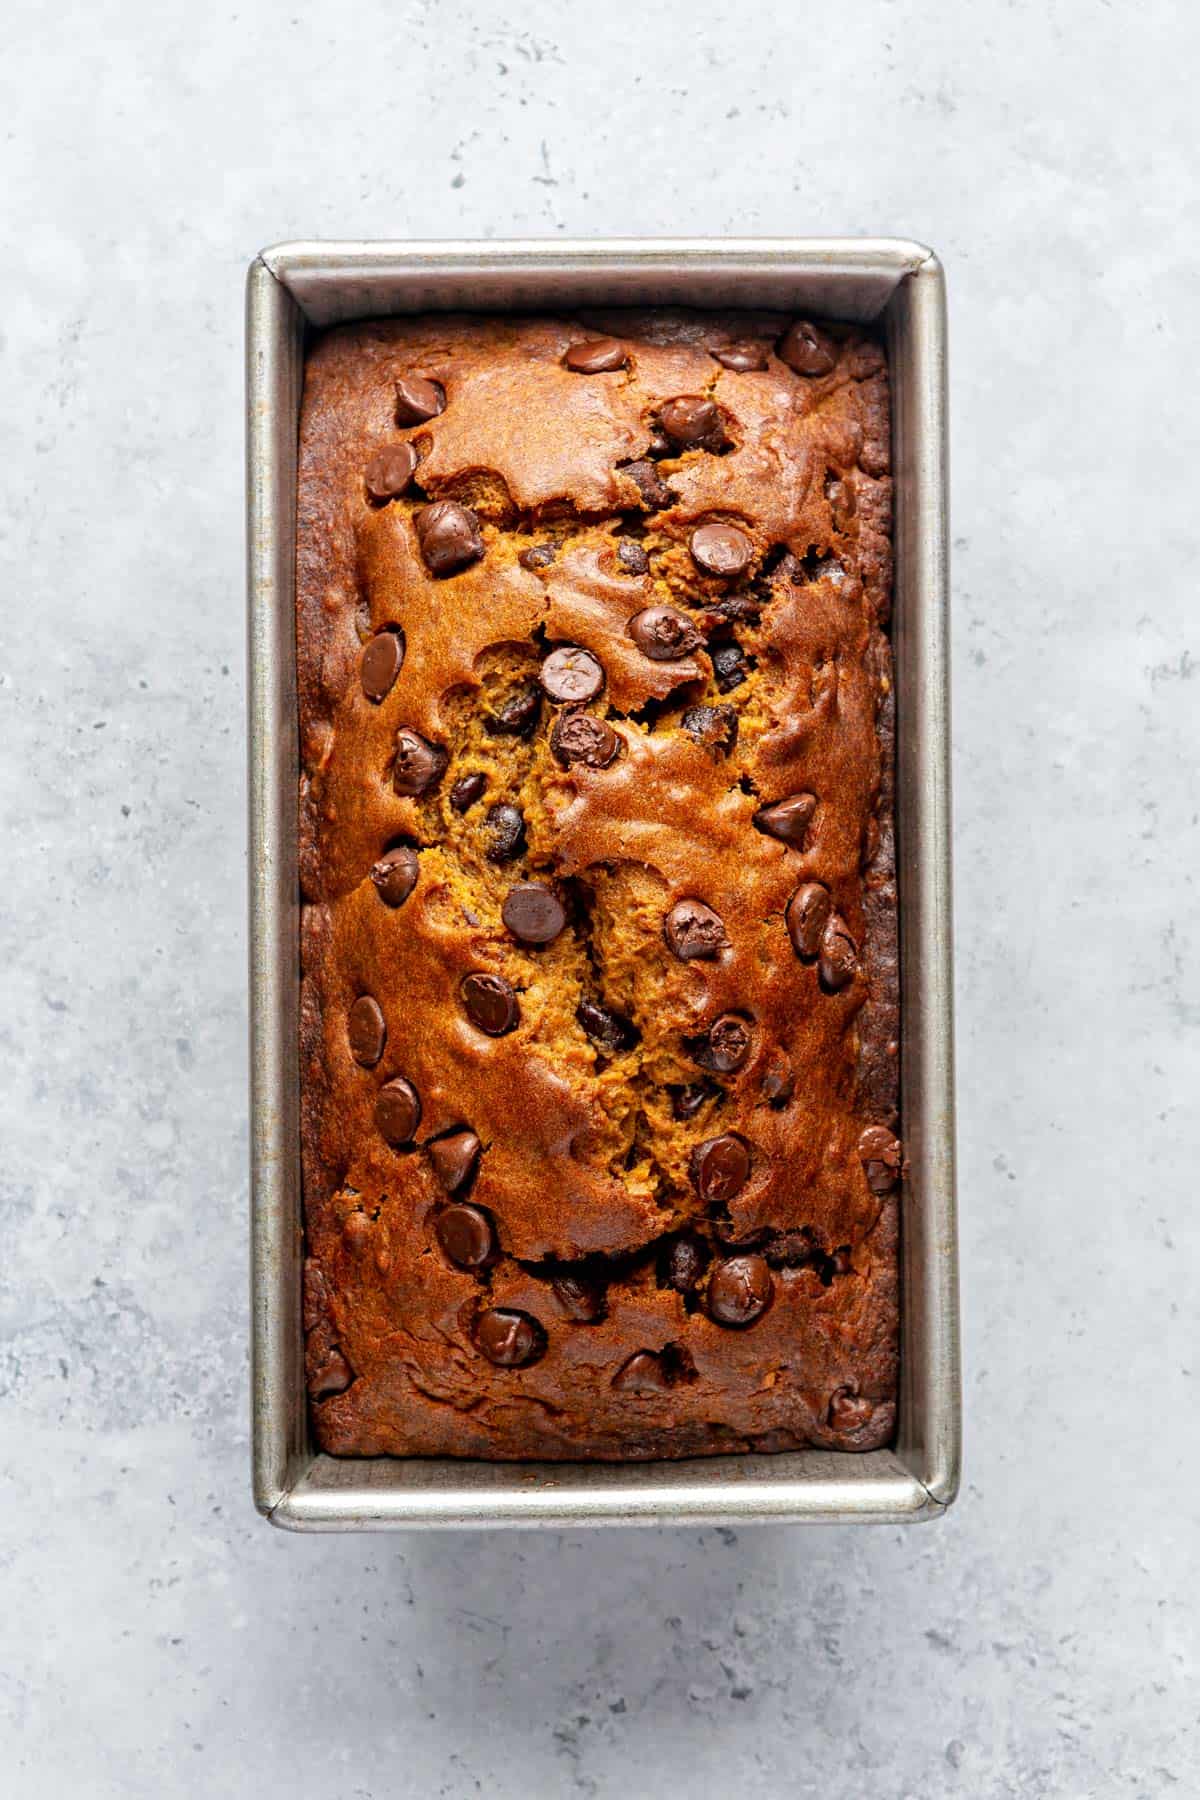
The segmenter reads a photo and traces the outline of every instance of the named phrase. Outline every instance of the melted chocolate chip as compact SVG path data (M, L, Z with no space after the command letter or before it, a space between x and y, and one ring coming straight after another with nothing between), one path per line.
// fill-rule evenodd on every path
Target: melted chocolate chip
M481 1151L480 1139L470 1129L462 1129L427 1143L430 1159L438 1179L448 1192L454 1193L467 1182L473 1173Z
M450 804L454 811L461 814L466 812L486 791L487 783L486 776L480 772L472 772L456 780L451 788L449 796Z
M649 567L649 557L644 547L633 539L623 538L618 545L617 558L623 572L635 576L645 575Z
M483 556L484 548L477 517L473 511L453 500L440 500L420 508L412 516L422 557L430 572L438 576L448 575L469 565Z
M468 1017L475 1026L489 1036L499 1036L508 1033L517 1025L520 1015L516 994L510 984L502 977L488 973L477 972L466 975L460 985L460 992Z
M700 1065L719 1073L732 1073L744 1064L749 1054L752 1040L750 1028L746 1021L734 1013L726 1013L714 1021L697 1056Z
M484 716L484 726L489 735L528 738L536 730L541 714L541 695L537 686L531 683L508 695L494 713Z
M726 703L713 706L701 705L686 708L681 719L681 727L697 743L715 755L728 754L736 744L738 728L738 717L734 708Z
M652 1394L668 1393L672 1385L670 1375L659 1355L643 1349L630 1357L613 1378L612 1387L619 1391Z
M721 448L726 441L718 408L711 399L701 396L682 396L665 403L659 412L662 428L673 445L681 449L700 448L714 450Z
M728 693L746 681L748 671L745 656L740 646L734 642L723 642L712 647L710 654L717 688L721 693Z
M662 1262L661 1273L664 1284L683 1294L691 1293L699 1284L708 1265L710 1254L706 1245L698 1238L691 1235L684 1235L675 1239L670 1245Z
M415 850L407 846L399 846L385 852L371 868L371 880L380 899L390 907L399 907L408 899L416 885L419 874L419 859Z
M884 1126L866 1126L858 1140L858 1154L863 1164L868 1184L872 1191L878 1194L889 1192L896 1184L900 1176L902 1160L902 1147L898 1139Z
M632 1047L639 1039L639 1033L629 1021L598 1002L585 998L576 1010L576 1019L590 1040L606 1051L617 1053Z
M776 1050L762 1079L761 1090L763 1096L773 1108L782 1108L792 1099L795 1087L795 1076L791 1063L781 1050Z
M747 372L764 370L767 366L767 355L764 347L750 342L739 342L720 349L711 350L710 354L724 367L734 372Z
M853 486L842 479L826 480L825 493L830 505L833 523L838 532L846 532L857 511L857 499Z
M671 1095L673 1117L677 1120L686 1121L696 1116L706 1102L717 1097L722 1090L711 1082L702 1081L678 1086L669 1087L668 1091Z
M594 1323L603 1319L606 1312L606 1293L604 1285L598 1280L583 1276L568 1274L555 1278L551 1283L552 1291L566 1315L577 1323Z
M663 481L654 463L650 460L640 459L621 466L620 471L633 481L647 509L658 510L671 506L676 498L671 490Z
M486 841L485 854L488 861L500 864L519 858L525 850L525 820L519 809L509 803L497 802L489 808L484 821Z
M395 415L397 424L403 427L425 422L443 412L446 404L445 390L440 383L418 375L406 375L397 379L395 385L396 406Z
M544 1334L538 1322L528 1315L517 1311L496 1308L485 1311L478 1319L475 1330L475 1341L482 1354L497 1367L516 1368L530 1364L543 1353L545 1346Z
M527 882L517 884L507 894L502 907L502 918L506 927L518 941L528 945L543 945L550 942L560 934L566 923L565 909L553 890L538 883Z
M831 1398L828 1414L830 1427L841 1434L852 1434L864 1428L872 1419L875 1409L871 1401L846 1389L839 1389Z
M752 562L754 553L752 541L744 531L729 523L713 522L698 527L692 532L689 545L693 559L701 569L713 575L724 578L733 578L742 575Z
M407 441L379 449L369 460L364 471L364 482L369 498L376 503L383 504L403 494L411 483L418 464L418 455L413 445Z
M360 682L364 695L369 701L378 704L388 695L403 666L405 651L405 636L399 628L383 629L370 639L363 651L360 661Z
M816 796L807 792L799 792L763 807L754 814L752 822L757 830L798 848L803 848L806 833L817 807Z
M374 1067L382 1057L387 1038L387 1030L384 1015L377 1001L369 995L361 995L350 1007L347 1017L347 1037L352 1056L363 1067Z
M832 370L837 360L831 338L806 321L797 321L787 331L777 346L777 354L783 362L800 374L811 376L825 375Z
M650 659L657 662L677 660L690 654L702 642L700 633L692 622L673 608L659 605L643 609L631 618L627 628L639 650Z
M450 1262L461 1268L475 1270L484 1268L494 1259L497 1247L493 1224L488 1214L481 1208L465 1202L458 1202L444 1208L437 1216L434 1229L440 1246Z
M573 345L568 349L563 358L564 365L573 372L590 374L620 370L625 367L629 359L627 348L618 340L606 337L584 341Z
M828 993L839 992L851 984L857 971L857 948L844 921L839 915L833 914L826 925L821 939L818 969L820 985Z
M617 755L621 746L620 736L608 722L594 715L582 712L568 712L558 716L551 734L550 748L557 761L564 767L577 763L593 768L606 768Z
M310 1392L313 1400L318 1403L343 1393L351 1386L356 1377L351 1366L339 1348L334 1346L313 1378L310 1384Z
M665 918L664 929L667 944L675 956L681 961L714 959L730 945L722 920L712 908L697 900L685 899L673 906Z
M394 792L399 796L419 797L436 787L444 772L449 758L445 749L430 742L409 728L403 728L397 733L393 777Z
M711 1204L725 1204L736 1196L744 1186L750 1174L750 1156L745 1141L732 1134L725 1134L705 1141L692 1150L689 1165L691 1179L702 1199Z
M535 572L551 566L556 558L556 546L552 543L544 543L526 549L519 554L518 561L523 568Z
M602 665L589 651L575 646L563 645L552 650L541 665L539 681L547 696L555 703L584 703L597 697L603 689L605 677Z
M727 1327L740 1328L752 1324L766 1311L773 1294L773 1277L764 1258L756 1253L732 1257L716 1264L709 1278L706 1301L709 1317L716 1323Z
M822 937L832 909L832 900L827 888L815 881L798 886L788 902L785 917L788 932L795 952L804 961L815 961L820 952Z
M374 1121L379 1132L390 1145L399 1148L411 1142L419 1126L422 1112L420 1098L414 1085L403 1077L397 1077L385 1084L377 1096L374 1111Z

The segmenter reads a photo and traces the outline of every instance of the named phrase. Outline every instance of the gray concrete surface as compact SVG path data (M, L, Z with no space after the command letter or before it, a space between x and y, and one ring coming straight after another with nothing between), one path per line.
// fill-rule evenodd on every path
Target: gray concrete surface
M253 1797L795 1795L831 1800L1197 1794L1197 1075L1198 530L1196 12L1169 2L808 6L480 4L8 4L0 76L7 247L2 282L0 717L5 865L0 901L3 1184L0 1188L0 1388L3 1392L0 1785L10 1797ZM901 232L935 245L952 289L961 1133L969 1472L959 1508L933 1528L301 1541L274 1534L251 1513L247 1482L241 303L244 264L261 244L291 235Z

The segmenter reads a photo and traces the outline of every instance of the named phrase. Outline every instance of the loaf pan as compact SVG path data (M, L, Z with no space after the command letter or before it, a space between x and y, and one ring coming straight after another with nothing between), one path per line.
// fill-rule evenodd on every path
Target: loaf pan
M897 240L774 239L469 243L291 243L263 251L249 267L247 320L250 985L253 1490L260 1512L288 1529L911 1521L938 1516L956 1494L961 1435L955 1207L949 762L944 278L937 258L921 245ZM910 1169L902 1190L901 1385L896 1445L862 1455L814 1451L635 1464L523 1464L424 1459L336 1459L314 1450L308 1421L301 1328L302 1209L299 1147L297 786L298 764L294 592L297 438L306 332L341 321L422 310L563 311L624 304L764 308L851 321L883 320L891 367L896 508L895 662L898 709L897 815L902 1027L902 1128Z

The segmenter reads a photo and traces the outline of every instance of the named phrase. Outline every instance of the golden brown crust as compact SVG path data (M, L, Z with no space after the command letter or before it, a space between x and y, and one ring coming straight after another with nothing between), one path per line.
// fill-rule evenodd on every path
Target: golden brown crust
M433 317L341 327L317 340L308 357L301 427L297 622L301 727L302 1087L309 1374L317 1439L330 1453L620 1459L798 1447L874 1448L892 1436L896 1377L897 1202L879 1152L859 1150L865 1126L896 1128L898 1052L889 619L891 558L887 375L880 346L862 332L828 330L828 372L800 375L774 354L787 319L657 312L588 320ZM556 753L552 730L568 708L537 685L548 651L578 645L602 665L604 690L585 707L620 737L616 759L594 768ZM482 1143L454 1198L480 1210L495 1242L481 1269L452 1263L441 1242L455 1163L421 1148L457 1127ZM447 576L427 568L414 516L435 499L470 507L484 554ZM766 1260L769 1305L741 1329L719 1321L711 1270L741 1250ZM501 916L514 884L533 881L557 893L567 925L542 947L520 943ZM683 899L716 909L728 943L713 960L680 960L666 942L666 915ZM473 970L506 979L520 1009L515 1030L489 1037L466 1015L459 984ZM731 1134L749 1149L749 1178L728 1200L696 1176L695 1147ZM695 626L696 646L665 662L647 655L629 620L665 604ZM397 732L407 729L447 755L442 778L417 796L395 792ZM408 441L420 455L414 485L393 499L369 498L363 472L376 451ZM477 1348L486 1308L526 1314L524 1367L498 1367ZM413 1140L396 1149L375 1121L380 1088L401 1078L417 1089L422 1114ZM363 692L363 646L385 627L403 630L403 665L382 699ZM730 577L703 568L691 533L712 522L736 526L750 566ZM814 882L830 921L811 960L793 949L788 901ZM417 884L400 905L384 902L370 870L397 843L417 849ZM799 845L754 828L758 809L797 793L814 797ZM444 389L444 411L398 427L396 379L417 376ZM749 1051L735 1070L713 1067L706 1032L725 1013L749 1026ZM563 364L569 346L605 333L621 340L623 368L578 374ZM711 1260L686 1295L667 1284L669 1252L682 1233ZM707 428L697 448L662 435L679 396ZM625 1035L605 1044L576 1017L584 1000L615 1014ZM738 342L762 348L762 370L727 369L710 352ZM497 861L497 803L522 814L517 837ZM486 778L486 794L459 810L450 790L467 774ZM349 1008L370 995L365 1039L347 1038ZM581 1320L563 1276L584 1286L599 1317ZM705 1084L694 1116L677 1117L679 1090Z

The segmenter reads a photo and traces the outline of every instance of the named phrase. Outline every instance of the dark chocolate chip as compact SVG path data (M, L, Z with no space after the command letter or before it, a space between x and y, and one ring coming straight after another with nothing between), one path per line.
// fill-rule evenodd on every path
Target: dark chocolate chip
M619 1391L642 1393L664 1393L669 1391L672 1385L669 1373L659 1355L651 1351L643 1350L636 1353L625 1362L613 1378L612 1387Z
M836 1431L843 1434L852 1434L864 1428L872 1419L875 1409L874 1404L866 1398L852 1393L846 1389L839 1389L831 1398L828 1413L830 1426Z
M695 625L683 615L671 607L659 605L643 609L631 618L628 624L629 633L642 653L652 660L659 662L676 660L687 656L701 644L701 636Z
M720 1016L711 1026L697 1058L701 1065L719 1073L732 1073L743 1065L749 1054L752 1040L749 1024L735 1013L727 1013Z
M682 1235L670 1244L663 1262L662 1277L666 1285L683 1294L692 1292L699 1285L709 1261L709 1250L702 1240L690 1235Z
M762 1079L761 1088L763 1096L773 1107L782 1108L792 1099L795 1087L795 1074L790 1062L782 1051L776 1050Z
M574 372L589 374L615 371L624 368L629 360L627 348L617 339L606 337L576 343L569 348L563 358L564 365Z
M719 410L711 399L701 396L683 396L668 401L660 409L660 419L662 428L674 446L683 449L699 448L714 449L721 447L725 441Z
M556 546L550 542L529 547L518 555L518 561L521 566L530 571L537 571L551 566L556 558Z
M418 375L406 375L397 379L395 385L396 406L395 415L397 424L404 427L425 422L442 413L446 405L445 391L440 383Z
M722 1090L713 1083L703 1081L668 1088L671 1095L673 1118L685 1121L695 1117L706 1102L717 1097Z
M592 768L605 768L612 762L620 750L621 740L615 729L606 721L594 715L583 712L567 712L558 716L551 734L550 747L557 761L565 768L577 762Z
M464 1269L474 1270L486 1267L495 1257L496 1241L491 1219L483 1209L465 1202L458 1202L443 1208L435 1222L435 1234L444 1253L453 1264Z
M757 830L798 848L803 848L806 832L817 807L816 795L806 792L798 792L759 809L754 815L752 822Z
M739 342L720 349L711 350L710 354L724 367L734 372L748 372L764 370L767 366L767 355L764 347L750 342Z
M487 782L486 776L480 772L472 772L456 780L451 788L449 798L451 807L458 813L463 814L486 792Z
M664 930L667 943L674 955L682 961L715 958L730 945L722 920L712 908L697 900L685 899L675 904L666 916Z
M654 426L650 432L647 446L649 455L653 457L665 457L672 451L671 441L660 426Z
M385 503L403 494L411 483L418 464L418 456L415 448L409 441L383 447L371 457L364 472L364 482L369 498L378 503Z
M467 566L483 556L484 548L477 517L470 509L452 500L441 500L419 508L412 517L423 559L430 572L437 576L447 575Z
M745 532L733 525L721 522L713 522L696 527L689 540L692 557L700 568L715 576L729 578L740 576L751 564L754 553L752 541Z
M618 561L623 572L635 576L645 575L649 567L649 557L644 547L634 539L624 538L619 543L617 554Z
M738 729L738 717L734 708L726 703L712 706L700 705L687 708L682 714L681 723L683 730L701 746L716 755L728 754L736 744Z
M598 1002L585 998L576 1010L576 1019L590 1040L606 1051L616 1053L632 1047L639 1039L639 1032L629 1021Z
M474 1132L465 1128L429 1142L426 1146L436 1175L447 1191L453 1193L463 1186L473 1174L481 1149L480 1140Z
M744 1186L750 1174L750 1156L745 1141L732 1134L725 1134L700 1143L692 1150L689 1165L691 1178L702 1199L709 1203L724 1204L736 1196Z
M724 642L713 646L710 653L717 687L720 692L726 693L741 685L746 680L748 671L745 656L740 646L735 642Z
M822 937L832 909L832 900L828 889L818 882L807 882L798 887L788 901L785 917L788 932L795 952L803 961L814 961L820 953Z
M603 1282L587 1277L568 1274L555 1278L551 1284L553 1293L567 1316L577 1323L595 1323L604 1318L606 1310L606 1294Z
M749 1254L729 1258L716 1264L709 1278L706 1299L707 1313L714 1322L727 1327L744 1327L753 1323L765 1312L772 1298L774 1282L768 1265L761 1255Z
M362 653L360 664L360 680L363 692L369 701L380 704L390 691L403 666L405 651L405 636L399 628L383 629L369 640Z
M397 1077L385 1084L377 1096L374 1111L375 1125L386 1141L394 1147L401 1147L411 1142L419 1126L422 1108L419 1096L413 1084L403 1077Z
M537 685L530 683L508 695L494 713L485 716L484 724L489 735L528 738L536 730L541 714L541 695Z
M502 977L488 973L476 972L466 976L460 985L460 992L468 1017L475 1026L489 1036L499 1036L510 1032L518 1023L520 1015L516 994L510 984Z
M339 1348L334 1345L310 1383L310 1390L313 1401L317 1403L345 1392L355 1380L355 1372Z
M415 850L407 846L399 846L385 852L371 868L371 880L381 900L390 907L400 907L412 893L419 877L419 859Z
M387 1038L387 1028L383 1012L377 1001L369 995L362 995L354 1001L347 1014L347 1035L352 1057L363 1067L374 1067L382 1057Z
M539 883L525 882L514 886L506 896L502 906L502 919L507 928L520 942L530 945L543 945L550 942L560 934L566 923L565 909L553 890Z
M488 861L499 864L518 859L525 851L525 820L519 809L509 803L497 802L489 808L484 820L485 854Z
M858 1141L858 1154L863 1164L868 1184L874 1193L883 1194L894 1188L900 1176L902 1160L902 1145L885 1126L875 1125L863 1129Z
M528 1315L518 1311L496 1308L485 1311L478 1319L475 1330L475 1340L479 1349L488 1360L499 1367L516 1368L529 1364L543 1353L545 1346L544 1334L538 1322Z
M584 703L597 697L603 689L605 677L602 665L589 651L573 645L560 645L549 653L541 666L540 679L543 690L552 701L559 703Z
M629 477L634 483L646 507L651 510L657 510L672 506L675 497L671 490L663 481L654 463L650 460L640 459L621 466L619 472Z
M397 734L393 778L394 791L400 796L417 797L423 795L437 786L447 765L448 757L445 749L430 742L409 728L402 728Z
M797 321L786 332L777 347L777 354L783 362L800 374L811 376L825 375L832 370L837 360L831 339L806 321Z
M839 992L851 984L857 971L857 949L844 920L835 913L828 920L821 939L818 970L820 985L827 993Z

